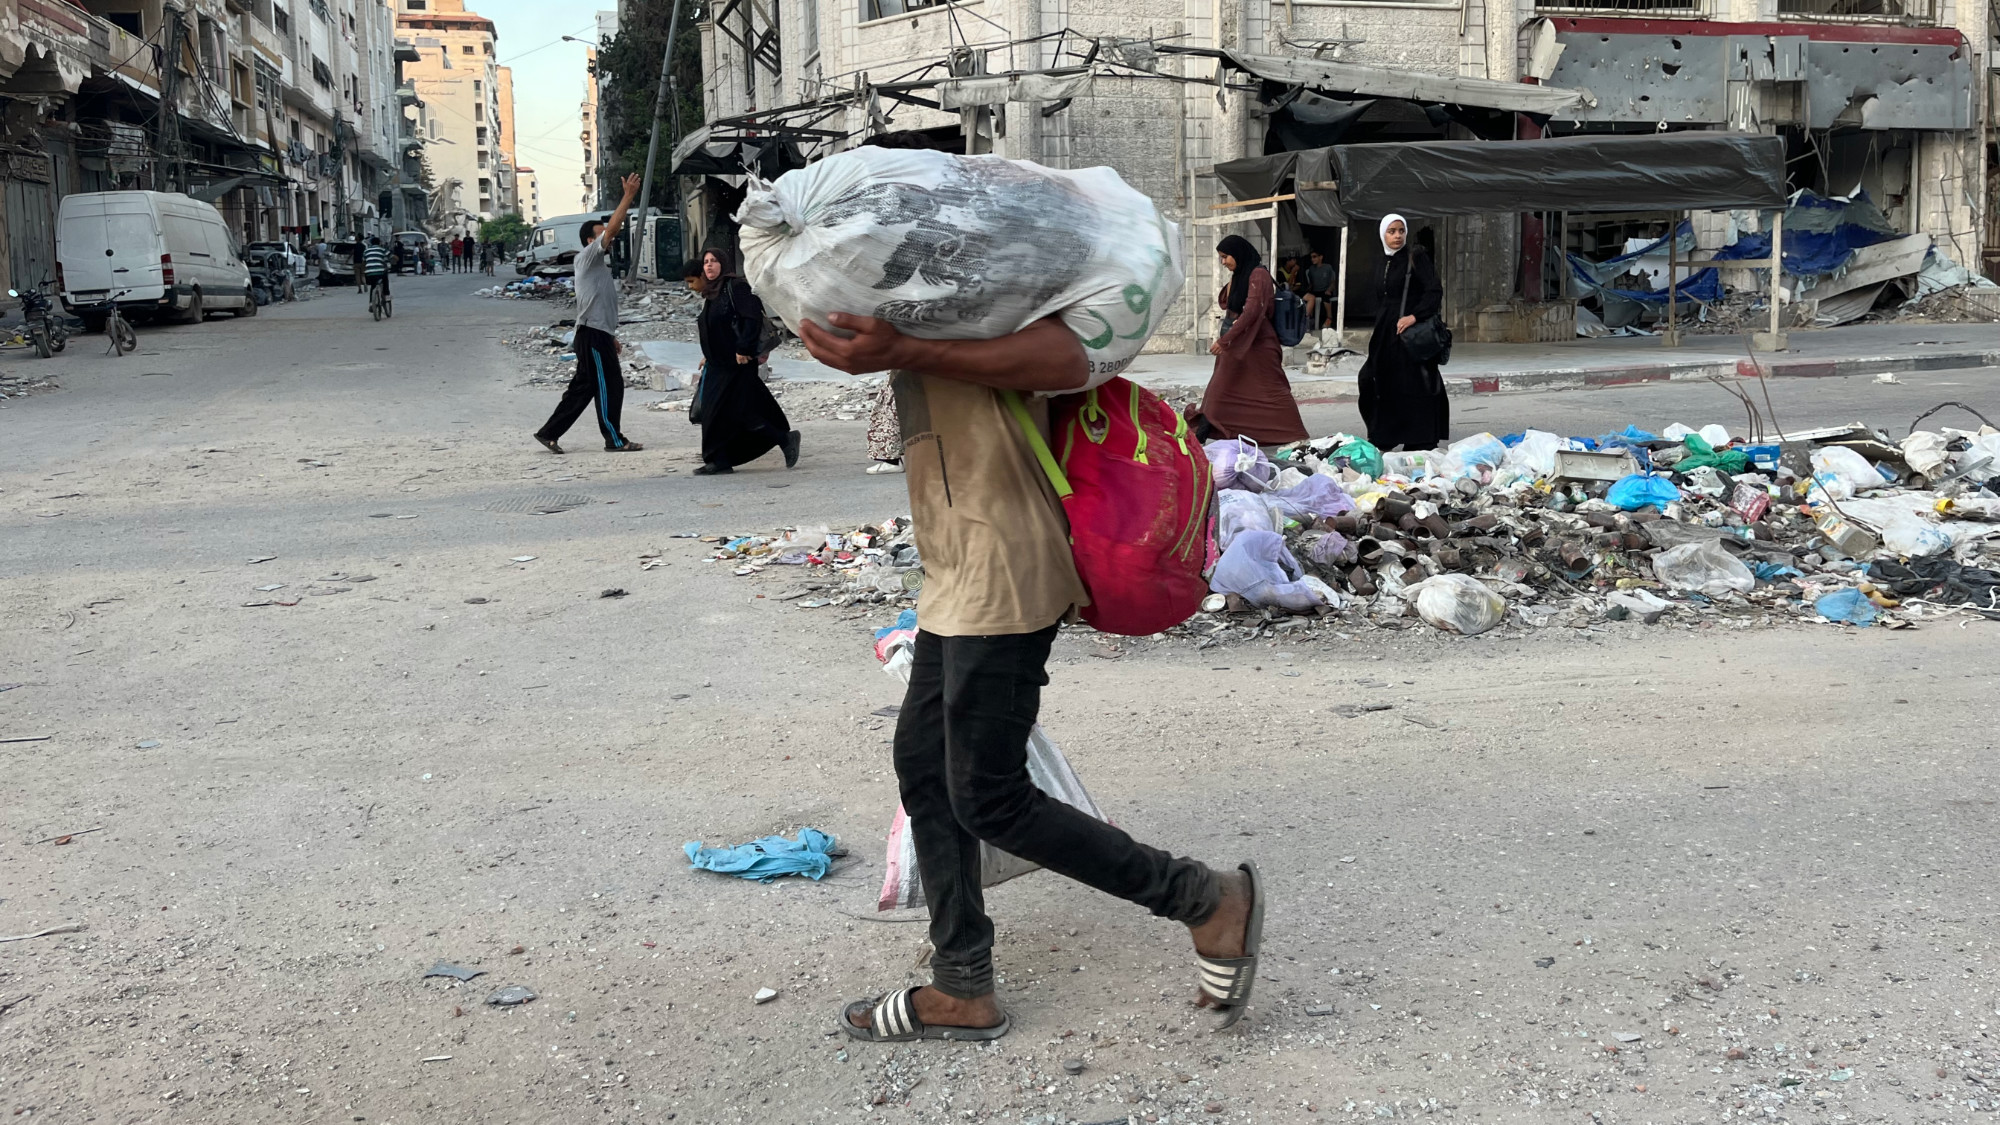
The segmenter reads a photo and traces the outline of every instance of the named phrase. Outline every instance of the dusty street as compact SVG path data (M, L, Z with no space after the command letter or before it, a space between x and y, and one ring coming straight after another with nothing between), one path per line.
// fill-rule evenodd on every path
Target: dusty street
M1196 974L1184 930L1042 872L990 892L1012 1034L992 1046L866 1046L834 1032L840 1003L924 978L924 926L874 909L895 790L886 747L899 690L871 658L871 632L895 614L780 603L781 577L736 578L689 535L869 521L905 511L902 477L864 476L863 421L807 423L799 469L773 458L725 479L695 479L697 430L629 391L625 428L647 451L609 457L585 421L557 459L530 439L558 392L528 385L501 337L564 315L540 303L478 300L471 275L396 279L396 318L376 325L352 290L199 326L140 328L140 352L114 360L90 337L43 366L62 386L0 405L0 939L82 926L0 945L0 1115L47 1122L1257 1122L1447 1118L1493 1122L2000 1121L2000 934L1995 624L1957 621L1895 632L1733 622L1497 632L1472 639L1368 627L1213 647L1065 633L1042 717L1107 813L1142 839L1220 863L1254 856L1272 884L1266 959L1250 1019L1215 1036L1189 1005ZM1456 431L1736 421L1740 407L1707 383L1481 398L1458 405ZM1943 398L2000 412L2000 375L1978 370L1867 380L1794 380L1773 387L1787 426L1861 419L1896 428ZM688 870L684 842L734 843L811 825L851 849L826 880L758 884ZM1313 432L1356 426L1351 405L1309 407ZM439 960L483 972L468 983L423 974ZM508 984L539 994L518 1008L485 1003Z

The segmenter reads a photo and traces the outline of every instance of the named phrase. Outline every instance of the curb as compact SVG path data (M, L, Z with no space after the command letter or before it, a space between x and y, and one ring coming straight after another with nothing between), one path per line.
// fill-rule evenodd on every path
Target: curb
M1446 379L1447 385L1452 392L1478 394L1518 391L1620 386L1654 382L1687 381L1715 378L1758 378L1760 366L1747 357L1739 360L1718 360L1683 363L1656 363L1617 368L1562 368ZM1761 367L1772 377L1797 378L1840 377L1976 367L2000 367L2000 351L1981 351L1825 359L1764 360Z

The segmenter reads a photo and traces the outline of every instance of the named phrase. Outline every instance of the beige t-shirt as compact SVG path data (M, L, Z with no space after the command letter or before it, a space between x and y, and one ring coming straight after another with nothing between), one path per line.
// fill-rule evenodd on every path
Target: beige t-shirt
M1014 416L998 391L972 383L899 371L892 378L903 437L908 489L925 579L919 603L921 629L942 636L1025 634L1050 626L1089 601L1075 568L1063 508ZM1046 441L1049 431L1046 399L1022 396Z

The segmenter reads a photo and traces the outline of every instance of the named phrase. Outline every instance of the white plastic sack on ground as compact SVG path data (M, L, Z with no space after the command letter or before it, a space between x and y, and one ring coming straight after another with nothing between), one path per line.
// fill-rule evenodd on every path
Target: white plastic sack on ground
M1699 592L1710 597L1722 597L1732 592L1747 593L1755 588L1755 576L1747 566L1730 554L1715 540L1698 543L1687 543L1661 552L1653 560L1654 575L1668 588Z
M746 276L769 310L795 331L808 318L824 326L829 312L876 316L917 337L962 339L1001 337L1049 315L1059 315L1084 344L1093 386L1123 371L1174 304L1184 279L1178 228L1108 167L1064 170L993 156L964 157L930 151L859 147L787 173L773 183L754 179L737 214Z
M1885 479L1864 456L1850 448L1839 446L1830 446L1812 451L1810 461L1816 476L1821 473L1831 473L1843 480L1857 493L1885 486Z
M1249 530L1238 533L1218 562L1211 579L1211 589L1218 594L1235 593L1258 606L1309 611L1322 605L1338 605L1338 599L1324 583L1303 581L1305 572L1286 546L1282 535L1271 531Z
M1731 438L1726 428L1719 424L1704 425L1697 434L1712 447L1718 449L1730 444Z
M1032 783L1042 792L1101 821L1109 821L1085 789L1063 753L1038 723L1031 728L1027 749L1027 766ZM899 802L888 835L884 882L878 896L878 911L926 906L907 815ZM1038 869L1033 864L981 842L980 846L981 886L989 887ZM906 643L897 646L884 664L884 671L902 683L909 683L912 646Z
M1462 574L1448 573L1431 577L1402 589L1402 598L1413 602L1421 618L1436 628L1469 636L1485 632L1501 623L1506 613L1506 602L1502 597L1472 577Z
M1953 544L1953 537L1937 525L1912 514L1891 520L1882 530L1883 545L1892 554L1907 557L1926 557L1951 551Z
M1682 423L1677 422L1667 427L1660 435L1665 439L1671 441L1682 441L1691 434L1699 434L1697 430Z
M1905 456L1906 461L1913 470L1927 477L1942 475L1941 471L1951 463L1952 455L1945 450L1949 440L1942 434L1928 431L1917 431L1906 436L1898 444Z
M1530 477L1547 477L1554 473L1557 452L1568 447L1570 443L1556 434L1530 429L1525 431L1521 441L1507 450L1502 463L1503 467L1518 467L1525 470Z
M1217 512L1216 533L1218 549L1226 551L1238 535L1245 531L1276 531L1280 526L1274 522L1274 510L1260 495L1237 489L1227 489L1216 492Z

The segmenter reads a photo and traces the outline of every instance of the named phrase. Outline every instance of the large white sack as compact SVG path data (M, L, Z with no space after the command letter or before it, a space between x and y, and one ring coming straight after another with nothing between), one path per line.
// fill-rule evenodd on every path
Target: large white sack
M1085 345L1093 387L1125 369L1175 302L1184 279L1177 227L1109 168L1059 170L993 156L962 157L926 150L899 150L863 146L828 157L770 183L753 180L737 216L746 277L770 311L795 331L808 318L825 327L828 312L876 316L917 337L971 339L1004 336L1048 315L1059 315Z

